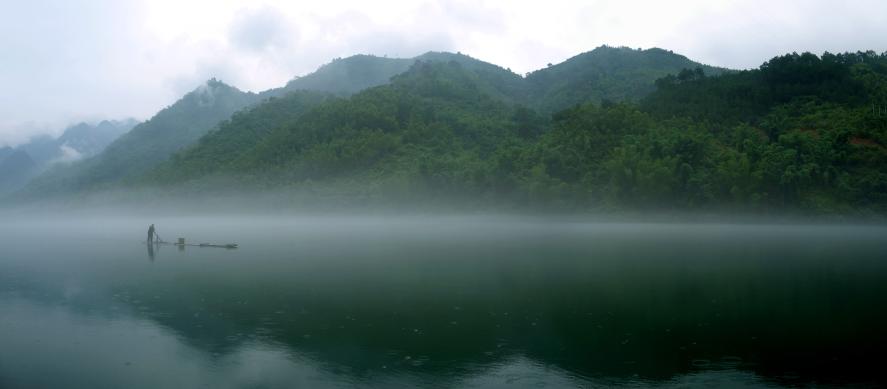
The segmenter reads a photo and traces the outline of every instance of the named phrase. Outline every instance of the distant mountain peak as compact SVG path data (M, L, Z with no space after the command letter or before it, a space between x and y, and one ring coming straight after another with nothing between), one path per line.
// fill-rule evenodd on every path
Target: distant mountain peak
M195 104L199 107L210 107L214 106L219 98L223 98L231 96L252 95L252 93L244 92L237 88L215 78L211 78L186 95L184 99L192 99Z
M359 54L348 57L335 59L323 65L312 73L290 80L284 87L277 90L271 91L274 96L297 90L310 90L330 93L342 96L350 95L362 90L387 83L395 75L405 72L414 61L413 59L380 57L374 55Z
M225 83L225 82L214 77L213 77L205 81L204 85L206 86L215 88L216 87L231 87L231 86Z
M553 112L583 102L598 102L603 100L618 101L635 101L647 95L655 89L654 83L658 79L671 74L677 74L684 69L702 68L705 73L711 75L720 74L730 70L709 66L693 61L682 55L660 48L636 49L628 47L603 45L588 51L574 56L560 63L529 73L526 78L531 85L531 92L536 99L545 102L538 108L545 112Z

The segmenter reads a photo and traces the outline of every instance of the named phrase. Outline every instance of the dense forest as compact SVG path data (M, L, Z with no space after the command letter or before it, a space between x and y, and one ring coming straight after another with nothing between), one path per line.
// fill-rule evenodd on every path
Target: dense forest
M357 92L341 89L311 92L292 88L230 117L164 162L127 181L127 187L150 187L206 193L233 188L278 189L311 193L319 199L349 203L452 203L499 207L598 210L697 210L767 212L775 210L852 214L884 214L887 205L887 53L792 54L776 57L753 70L733 71L703 66L661 49L638 50L603 47L522 77L502 68L456 54L431 53L418 57L387 83ZM402 62L381 69L399 70Z

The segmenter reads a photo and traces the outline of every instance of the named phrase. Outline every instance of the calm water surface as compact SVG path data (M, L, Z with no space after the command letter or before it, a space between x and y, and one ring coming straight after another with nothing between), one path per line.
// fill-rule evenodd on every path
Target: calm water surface
M880 227L761 225L588 223L507 218L193 218L77 218L70 220L0 220L0 388L16 388L311 387L688 387L879 386L887 361L887 229ZM164 240L183 236L194 242L238 242L238 250L160 247L151 253L143 243L147 224L154 222Z

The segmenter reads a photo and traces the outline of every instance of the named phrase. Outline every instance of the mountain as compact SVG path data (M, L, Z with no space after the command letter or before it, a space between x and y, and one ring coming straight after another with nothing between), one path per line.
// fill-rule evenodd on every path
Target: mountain
M16 163L0 165L0 175L16 179L7 179L3 187L3 192L11 192L21 188L33 177L56 164L60 163L65 164L96 155L115 139L132 128L137 122L132 119L120 121L103 121L96 124L81 123L66 128L60 137L56 138L48 135L43 135L33 138L27 143L14 148L6 148L0 151L0 161L6 156L16 154Z
M256 94L242 92L213 79L116 141L99 155L67 168L56 169L35 181L28 194L99 189L128 182L149 181L175 183L211 175L242 171L242 167L265 160L261 150L276 149L270 143L302 121L317 119L314 111L333 110L355 122L341 124L347 128L363 127L365 117L352 114L349 109L361 109L365 99L349 97L378 89L375 93L392 93L401 96L387 102L379 101L366 104L399 104L401 112L389 113L399 120L408 109L420 110L414 104L401 98L404 94L423 101L423 96L450 93L467 101L488 100L507 107L502 111L513 117L501 122L522 141L540 135L550 126L550 113L587 101L637 99L654 89L655 78L690 67L700 67L712 74L721 73L721 69L705 67L676 54L657 49L641 51L622 48L601 47L560 64L533 73L524 78L507 69L457 53L429 52L414 58L400 59L361 55L335 60L310 74L290 81L286 86ZM479 132L473 140L486 142L485 150L492 150L490 133ZM422 76L423 63L430 66L441 77ZM435 103L421 107L425 111L443 114ZM423 126L440 124L432 121L417 123ZM273 151L278 157L291 160L278 151ZM456 120L448 125L461 126ZM320 129L328 124L316 123ZM352 108L341 108L338 103ZM392 125L378 122L383 127Z
M300 91L328 92L337 95L346 96L366 88L388 82L391 77L406 70L413 61L412 59L393 59L364 55L359 55L343 59L338 59L303 77L296 78L283 87L269 90L258 94L244 92L214 79L199 87L113 143L100 155L70 166L57 168L39 177L21 196L28 196L97 189L140 176L166 160L174 153L193 145L199 139L218 126L225 127L223 122L236 112L252 106L262 101L285 97L289 94ZM207 144L221 145L236 139L243 139L244 135L236 135L221 128ZM292 117L291 113L285 113L280 117ZM217 146L206 146L211 149Z
M727 69L704 65L672 52L657 48L638 50L622 47L601 46L591 51L575 56L561 63L529 73L525 78L509 70L460 53L430 52L409 59L357 55L342 59L337 59L308 75L290 81L285 87L266 92L277 97L294 90L310 90L327 92L344 97L368 88L385 84L394 76L406 72L415 61L435 62L456 62L478 77L479 85L485 93L508 102L522 104L544 113L552 113L583 102L617 101L636 101L655 90L655 80L671 74L677 75L681 70L701 68L708 75L723 74Z
M731 74L727 77L707 77L703 74L684 73L663 78L657 82L657 91L644 99L643 104L647 110L661 114L676 114L702 120L733 123L746 122L757 124L773 107L803 99L836 104L848 107L869 105L869 109L887 100L884 75L887 71L880 55L873 52L834 54L826 53L820 57L810 53L794 53L776 57L765 63L758 69Z
M155 179L162 182L174 182L203 176L223 169L242 154L253 147L278 127L292 125L306 112L325 101L333 98L328 94L310 91L296 91L279 98L272 97L264 103L237 113L201 138L195 144L183 149L150 173Z
M198 139L214 130L206 142L201 143L207 148L192 152L186 159L195 158L199 155L233 155L232 147L243 147L242 142L254 143L269 130L268 126L278 126L298 116L303 110L295 106L304 103L307 107L322 97L316 93L306 93L288 100L287 95L301 91L324 92L339 96L346 96L371 87L388 83L392 77L407 70L418 59L400 59L361 55L335 60L308 75L294 79L282 88L272 89L258 94L242 92L214 79L184 97L113 143L101 155L67 167L58 168L38 178L25 195L97 189L140 176L165 161L174 153L192 146ZM237 135L233 125L224 123L236 112L268 99L271 107L241 118L238 123L258 115L269 115L261 120L263 124ZM455 60L464 63L482 63L467 56L442 53L429 53L418 58L428 61ZM211 166L227 157L212 157L204 160ZM194 173L181 172L174 173L189 176ZM278 97L282 101L270 102ZM500 68L487 64L491 68Z
M259 101L260 97L253 93L243 92L220 81L213 79L186 95L175 103L157 113L154 117L139 125L107 147L105 151L94 159L92 165L86 174L87 180L86 184L95 184L111 182L140 174L166 159L174 152L192 143L205 134L219 122L228 118L235 112Z
M88 158L97 155L115 140L135 127L139 123L134 119L127 119L120 121L111 121L105 120L93 125L86 123L81 123L67 128L63 133L56 141L63 153L59 157L70 159Z
M400 162L413 162L412 157L429 154L445 159L461 154L487 153L494 149L501 138L514 132L509 125L511 109L508 105L483 93L475 75L456 62L416 62L407 73L396 76L390 84L366 90L348 99L330 101L306 113L299 121L279 128L238 159L240 163L235 169L250 170L285 169L291 179L321 179L380 169L385 170L385 166L401 169ZM414 164L410 168L422 169L423 164Z
M36 164L44 168L46 164L57 162L68 162L96 155L115 139L132 129L138 123L133 118L119 121L102 121L96 124L92 124L84 122L73 125L65 129L60 136L40 135L30 139L28 143L20 145L16 149L26 152Z
M381 83L385 76L398 71L407 63L413 63L409 70L393 78L393 84L379 88L413 96L403 90L422 91L419 95L439 95L448 91L463 99L474 100L480 96L508 105L517 103L518 107L512 114L517 118L508 124L509 128L515 128L525 136L541 133L546 125L544 117L537 115L533 110L519 107L558 107L566 103L545 100L547 96L538 90L566 91L566 87L579 87L589 84L569 82L586 77L610 76L608 71L623 79L632 74L643 74L642 79L631 85L644 85L644 90L655 88L653 75L668 74L667 69L682 69L680 65L701 66L681 56L660 50L639 51L628 49L602 47L556 66L533 74L526 79L506 69L457 53L429 52L410 60L392 59L368 56L358 56L337 60L323 67L313 74L293 81L285 88L293 88L297 82L320 89L327 85L326 91L338 91L338 95L346 96L352 91L339 88L343 84L332 81L341 79L364 86ZM168 183L185 181L207 175L235 171L248 161L261 161L270 144L288 144L279 138L286 128L300 127L295 119L306 112L302 99L296 98L290 103L285 98L276 102L264 104L231 120L193 146L177 154L160 169L152 173L151 181ZM342 103L327 101L322 107L334 110L344 117L353 116L346 109L327 107ZM423 73L421 64L447 64L427 74ZM377 95L368 91L357 94L352 100L366 101L364 94ZM625 95L642 96L642 90L622 91ZM413 105L397 98L401 110ZM351 128L364 124L364 120L355 119L354 123L348 124ZM581 91L571 91L571 96L582 96ZM314 123L315 128L326 128L330 126ZM287 158L280 152L274 152L277 158ZM711 73L717 74L720 70L708 67ZM306 122L315 118L310 116L300 119ZM441 107L428 106L428 110L436 110ZM323 84L318 80L327 80L330 84ZM362 104L351 102L352 106L358 107ZM374 106L382 102L372 102L368 106ZM326 130L335 133L335 127ZM405 113L391 114L399 117Z
M225 130L236 133L267 117L268 121L221 164L212 165L213 150L199 145L165 163L164 172L187 171L190 175L145 176L140 183L170 189L190 184L207 191L228 188L287 188L313 196L310 205L318 201L434 204L445 199L474 205L495 206L654 210L785 211L866 215L887 212L887 97L887 54L867 52L834 55L792 54L774 58L753 71L727 72L702 68L684 69L656 80L649 94L622 102L588 100L546 117L519 103L521 95L504 96L506 88L521 88L498 70L462 57L448 61L416 61L407 72L393 77L391 82L347 97L324 99L289 122L273 119L289 109L284 102L262 104ZM566 104L559 94L537 100L531 87L525 101L545 108ZM617 49L617 56L659 56L662 52L637 53ZM574 74L556 74L561 79L575 79ZM568 72L586 72L586 67L578 66Z
M305 76L293 79L281 89L269 91L273 94L279 96L292 91L303 90L326 92L339 96L347 96L368 88L388 83L390 78L407 70L415 60L411 59L379 57L370 55L357 55L342 59L336 59L331 62L320 67L316 71Z
M413 59L393 59L362 55L336 60L320 68L317 72L290 82L284 89L304 89L264 103L236 114L190 147L178 153L151 174L156 182L178 182L226 171L258 144L277 129L293 126L303 114L318 105L334 100L327 95L307 90L329 92L339 96L347 96L372 86L386 84L394 77L409 70L409 66L417 62L450 62L458 64L467 70L466 74L481 91L505 100L512 100L510 94L520 87L521 79L518 75L494 65L459 54L429 52Z
M700 68L708 75L716 75L724 73L726 69L708 66L692 61L681 55L658 48L639 50L623 47L601 46L591 51L577 55L561 63L529 73L526 78L527 85L534 108L547 113L555 112L580 103L593 102L598 103L604 100L617 102L624 101L636 101L655 90L655 81L670 74L677 74L684 69L693 69Z
M483 93L509 103L530 104L526 83L520 75L496 65L482 61L460 53L434 52L429 52L414 58L419 61L432 62L453 62L457 63L474 77L474 81Z
M259 101L261 97L253 93L243 92L222 82L212 79L186 95L172 105L162 110L150 119L136 126L130 131L110 144L99 155L68 166L56 168L35 179L27 189L28 194L39 193L53 193L97 188L117 183L142 174L168 158L174 152L193 143L221 121L227 119L235 112Z
M391 83L366 90L347 98L326 99L301 115L298 120L280 121L250 145L242 148L232 157L227 155L221 164L203 163L199 157L210 153L207 149L214 134L209 135L194 147L175 156L163 168L145 178L148 184L173 185L198 177L193 175L177 176L175 172L198 172L235 177L244 185L267 179L279 185L299 185L309 180L332 183L339 180L353 180L368 185L361 191L385 190L381 182L400 182L424 193L448 193L448 183L460 183L463 178L490 173L473 170L503 143L522 141L517 126L513 125L514 107L485 93L493 84L457 61L441 62L419 60L406 72L393 78ZM263 104L231 121L222 131L233 131L237 126L272 117L271 113L287 105L285 99ZM455 173L450 169L465 169Z
M38 164L45 164L60 156L63 151L58 147L60 146L55 137L44 134L31 138L28 142L17 147L16 149L23 151L28 154L33 161Z

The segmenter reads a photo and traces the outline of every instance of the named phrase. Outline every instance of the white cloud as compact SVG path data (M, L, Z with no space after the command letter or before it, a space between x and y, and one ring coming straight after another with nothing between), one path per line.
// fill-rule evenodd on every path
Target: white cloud
M68 163L80 160L83 156L81 153L72 147L66 144L62 144L59 148L62 154L58 157L54 159L49 162L50 164L61 163Z
M4 1L0 22L0 115L0 145L21 142L34 133L62 127L73 121L134 116L143 120L209 78L216 77L239 88L256 91L278 86L297 75L304 75L333 58L362 53L393 56L413 56L429 50L460 51L522 73L560 61L603 44L667 48L709 64L739 68L755 67L772 56L791 51L887 50L887 3L874 0L836 2L828 0L794 1L732 0L642 1L588 0L510 1L356 1L299 2L282 0L147 0L124 2L109 0L35 0L27 2Z

